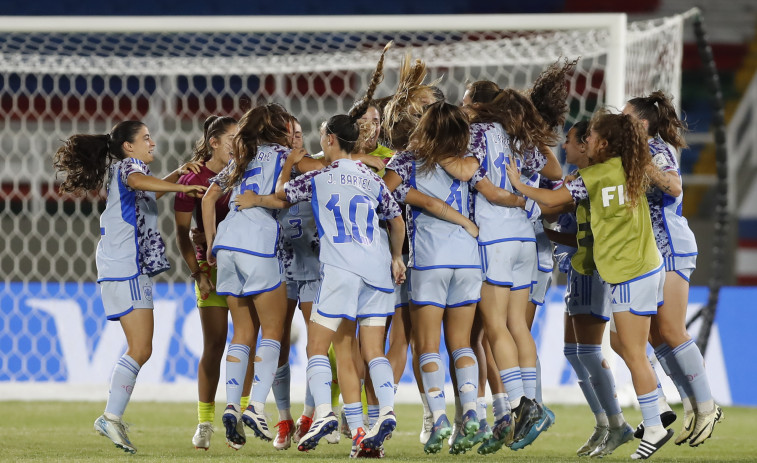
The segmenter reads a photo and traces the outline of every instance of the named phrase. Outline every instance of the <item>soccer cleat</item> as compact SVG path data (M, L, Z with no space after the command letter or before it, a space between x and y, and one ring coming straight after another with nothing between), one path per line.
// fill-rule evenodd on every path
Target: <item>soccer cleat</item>
M696 410L690 410L688 411L684 411L683 424L682 428L675 440L675 445L680 445L686 442L690 437L694 429L696 420Z
M689 446L695 447L701 444L712 435L716 423L722 422L723 418L723 413L721 408L716 404L714 408L711 412L705 413L701 413L697 412L696 416L694 429L690 437Z
M192 442L196 450L197 449L208 450L210 446L211 437L214 431L213 427L211 422L204 422L198 424L197 429L192 439Z
M541 413L535 401L532 400L526 397L522 397L520 404L516 408L511 411L514 416L513 442L521 441L535 424L538 422L541 417ZM498 435L495 423L494 436Z
M281 420L274 426L279 429L273 442L273 447L279 450L285 450L290 448L293 434L294 434L294 424L293 420Z
M431 434L433 426L433 416L430 414L424 414L423 418L421 431L419 437L420 443L425 445L429 438Z
M603 457L612 454L615 449L624 444L634 439L633 435L634 430L628 423L624 423L624 425L618 428L609 428L608 433L603 441L590 455L592 457Z
M547 431L551 427L554 422L554 416L551 410L536 403L540 413L539 421L531 428L523 439L515 442L510 446L511 450L517 451L529 445L543 432Z
M594 431L586 442L576 452L578 456L588 456L603 442L609 431L609 426L595 426Z
M361 427L356 430L354 438L352 440L352 445L350 454L350 458L364 458L368 456L364 449L363 444L366 434L363 428Z
M295 443L299 443L301 439L308 431L312 423L312 418L305 415L302 415L296 422L294 431L292 439Z
M461 426L461 422L460 424L457 420L452 423L452 430L449 438L448 439L448 446L452 446L454 441L457 437L459 433Z
M266 418L262 413L257 413L252 405L249 405L242 415L242 422L251 429L255 436L267 442L272 441L273 436L268 427Z
M508 413L501 418L495 421L494 427L492 429L492 435L493 439L498 440L500 443L509 447L514 443L514 428L512 415Z
M451 435L451 426L445 414L439 417L439 418L433 426L428 440L424 446L424 452L428 454L433 454L437 453L441 450L443 441Z
M452 444L451 443L449 453L454 454L458 454L465 453L473 447L473 440L479 428L479 421L475 410L469 410L462 416L462 422L459 426Z
M479 428L471 440L473 446L478 445L486 441L492 437L492 431L486 420L479 420Z
M376 450L383 446L384 441L388 438L396 427L397 424L394 412L388 412L378 418L377 422L374 425L368 432L362 440L362 448L365 450Z
M341 422L340 429L341 434L350 439L352 439L352 434L347 420L346 415L344 410L342 410L340 414L340 418Z
M477 450L478 453L482 455L491 454L495 453L501 449L504 445L504 440L497 439L492 436L481 445Z
M651 443L646 440L642 439L637 449L629 458L636 460L641 459L647 459L658 450L673 436L674 432L673 430L667 430L666 435L662 437L659 441L655 443Z
M339 427L339 421L333 412L332 412L327 415L312 422L310 428L300 441L298 446L298 450L303 451L308 451L314 449L317 445L319 440L332 432Z
M111 420L102 415L94 421L94 430L99 434L110 439L114 443L116 447L129 453L135 454L137 450L130 441L127 435L127 426L121 419Z
M668 410L661 413L660 416L663 428L667 428L678 418L675 412L671 410ZM643 420L637 427L634 433L634 437L638 439L643 438L644 434L644 425Z
M227 445L234 450L239 450L246 442L246 438L240 412L237 410L236 406L232 404L228 404L222 417L222 422L226 430Z

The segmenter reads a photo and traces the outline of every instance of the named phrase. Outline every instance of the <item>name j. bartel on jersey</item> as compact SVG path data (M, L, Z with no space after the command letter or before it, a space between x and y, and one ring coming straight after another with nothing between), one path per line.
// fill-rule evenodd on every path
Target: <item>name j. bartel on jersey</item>
M333 173L329 173L327 183L331 184L338 183L344 185L353 185L367 191L372 191L372 186L370 180L366 177L361 176L357 175L347 174L339 174L335 180Z

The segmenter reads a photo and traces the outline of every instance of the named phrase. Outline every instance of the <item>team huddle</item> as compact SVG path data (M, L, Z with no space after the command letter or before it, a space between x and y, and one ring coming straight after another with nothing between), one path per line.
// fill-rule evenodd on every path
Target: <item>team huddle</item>
M190 160L161 180L149 171L155 145L145 124L135 121L120 122L107 135L74 135L55 153L55 169L66 174L61 190L77 193L108 188L96 259L104 309L108 320L120 321L129 347L114 368L105 412L95 422L95 430L126 452L136 453L122 419L140 369L151 355L153 328L152 277L170 268L157 224L157 197L176 191L174 206L178 246L194 281L205 346L198 367L198 425L192 443L198 449L210 448L221 363L226 350L226 404L222 417L228 447L241 449L250 433L284 451L294 442L304 452L345 435L352 439L351 457L384 457L384 445L395 429L394 396L410 351L424 413L420 441L428 455L440 452L446 440L451 454L462 454L476 447L479 454L525 448L556 421L542 398L539 361L531 329L537 307L543 305L555 263L567 276L564 351L597 424L576 454L602 458L636 437L641 440L631 459L647 459L676 434L669 427L677 418L667 402L645 351L650 342L661 365L678 389L684 407L683 425L674 443L698 446L710 437L723 412L713 401L702 356L685 327L689 278L695 267L697 249L693 234L681 214L682 183L674 150L684 147L685 126L662 91L628 101L620 115L602 110L569 128L563 147L567 163L578 168L566 174L551 148L559 143L568 110L566 81L577 62L558 61L545 69L527 92L501 87L487 80L467 84L461 106L448 103L435 83L427 84L425 63L405 55L394 95L376 100L374 94L382 79L386 46L364 95L344 114L332 116L320 126L320 153L312 155L305 149L299 120L275 102L252 108L239 120L226 116L209 116ZM292 320L299 309L307 324L307 386L303 412L296 422L291 412L289 356ZM613 375L600 347L608 321L612 346L628 366L644 420L635 429L626 422L616 396ZM455 417L447 418L444 365L439 351L442 329L454 388ZM280 419L270 427L263 408L272 389ZM226 349L229 313L234 331Z

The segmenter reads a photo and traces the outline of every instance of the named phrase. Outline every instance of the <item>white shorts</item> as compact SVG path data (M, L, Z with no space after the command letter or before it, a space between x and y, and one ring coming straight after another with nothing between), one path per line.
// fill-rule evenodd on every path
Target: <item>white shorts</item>
M368 318L381 318L384 325L387 317L394 314L394 292L385 292L367 284L360 276L346 270L326 264L321 264L321 285L315 299L311 316L311 320L335 331L342 319L357 320Z
M222 249L217 252L217 284L216 291L218 295L241 297L253 295L273 290L280 286L282 271L280 262L277 257L263 257L241 252Z
M424 270L413 269L410 276L409 294L411 302L416 305L431 305L443 308L448 307L456 307L478 302L480 298L482 281L480 268L436 268Z
M674 271L687 281L689 281L691 275L696 267L696 261L697 255L693 255L691 256L670 256L663 259L666 272Z
M665 277L664 267L662 264L659 268L631 280L617 284L610 284L610 292L611 304L613 313L628 311L636 315L655 315L659 306L663 304L663 292Z
M289 280L286 282L287 292L287 298L294 301L305 302L313 302L315 299L320 287L320 280Z
M531 302L538 306L544 305L546 293L551 285L552 281L552 271L544 271L538 270L536 273L535 283L531 286L529 298Z
M565 298L566 310L569 316L582 315L591 315L602 320L606 321L610 320L612 309L610 303L610 286L599 275L595 270L592 275L584 275L571 268L568 273L568 281Z
M116 321L130 312L135 309L153 309L153 284L151 278L147 275L139 275L131 279L118 281L103 281L99 282L104 309L107 320Z
M534 283L532 277L537 264L536 243L529 241L504 241L479 247L481 257L484 279L491 284L502 286L510 286L512 291L528 288Z

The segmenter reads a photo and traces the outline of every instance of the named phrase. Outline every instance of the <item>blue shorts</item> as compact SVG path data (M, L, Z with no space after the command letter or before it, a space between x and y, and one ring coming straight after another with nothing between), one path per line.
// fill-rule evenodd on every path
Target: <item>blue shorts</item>
M536 283L531 286L529 298L531 302L538 306L544 305L546 293L552 282L552 271L548 272L537 270L535 279Z
M318 314L318 316L311 315L311 319L328 328L336 329L326 323L322 323L323 319L336 319L336 328L342 319L354 320L365 318L384 318L394 314L394 292L385 292L367 284L360 276L349 271L327 264L321 264L321 285L315 299L312 314Z
M501 286L510 286L512 291L528 288L533 284L533 276L537 265L536 242L528 241L503 241L479 247L484 278L489 283Z
M106 316L108 320L115 321L126 315L135 309L153 309L153 284L151 278L147 275L139 275L131 279L118 281L103 281L99 282L103 304Z
M591 315L602 320L606 321L610 320L612 309L610 303L610 287L599 275L595 270L592 275L584 275L576 271L571 267L568 273L568 281L565 298L566 310L569 316L582 315Z
M456 307L478 302L480 298L482 281L480 268L436 268L424 270L413 269L410 276L409 294L411 302L416 305L431 305L443 308L448 307Z
M246 253L222 249L217 252L217 283L216 290L217 294L238 297L248 296L274 290L282 283L282 271L280 262L277 257L262 257Z
M313 302L320 288L320 280L289 280L286 282L287 292L287 298L294 301L305 302Z
M656 269L631 280L617 284L610 284L610 292L611 304L613 313L628 311L637 315L655 315L659 306L663 304L663 292L665 277L664 266L662 265Z

